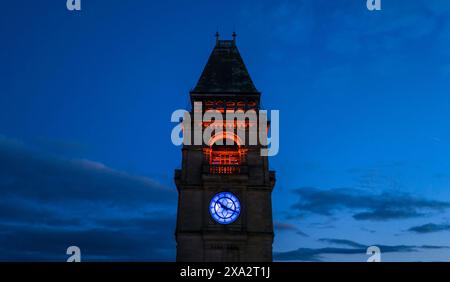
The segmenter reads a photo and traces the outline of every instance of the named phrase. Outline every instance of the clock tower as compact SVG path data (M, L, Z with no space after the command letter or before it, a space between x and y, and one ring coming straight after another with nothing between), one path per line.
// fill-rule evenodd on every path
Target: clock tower
M243 128L247 136L250 128L258 124L247 119L243 122L226 120L226 113L235 111L253 111L259 120L261 94L254 85L236 46L236 36L233 32L233 40L220 40L217 33L215 46L195 88L189 93L192 106L191 117L198 111L204 112L212 110L223 115L223 132L216 130L207 144L197 145L183 145L181 169L175 171L175 181L178 192L177 224L175 234L177 245L177 261L186 262L272 262L272 245L274 236L272 214L271 195L275 182L275 172L269 170L268 157L261 154L261 149L265 147L259 142L251 145L248 138L241 139L238 135L224 130L239 127ZM204 128L209 123L202 121L200 127ZM201 105L200 111L194 105ZM193 129L196 121L191 121Z

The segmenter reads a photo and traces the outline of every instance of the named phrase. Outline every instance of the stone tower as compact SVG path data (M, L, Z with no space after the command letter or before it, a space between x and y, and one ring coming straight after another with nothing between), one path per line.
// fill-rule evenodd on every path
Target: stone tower
M181 170L175 170L175 181L178 192L178 201L177 222L175 234L177 245L177 261L186 262L214 262L218 261L235 262L272 262L272 245L274 236L272 214L271 195L275 182L275 172L269 170L268 157L261 156L261 145L250 145L247 138L244 143L235 135L219 133L211 138L209 144L197 145L183 145ZM217 33L216 44L196 86L190 93L192 106L191 117L194 113L194 103L201 103L203 112L213 109L223 114L233 110L253 110L259 115L261 94L255 87L236 46L235 33L232 40L220 40ZM219 139L233 139L233 146L223 141L223 145L219 145ZM256 125L248 122L243 124L248 132L248 127ZM238 125L225 121L223 126Z

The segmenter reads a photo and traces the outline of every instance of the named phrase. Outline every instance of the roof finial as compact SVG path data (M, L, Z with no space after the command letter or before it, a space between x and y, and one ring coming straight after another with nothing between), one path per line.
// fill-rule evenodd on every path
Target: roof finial
M235 31L234 30L232 34L233 42L234 43L236 43L236 39L237 35Z
M220 36L218 31L217 30L215 34L216 40L216 44L217 46L219 42L219 38Z

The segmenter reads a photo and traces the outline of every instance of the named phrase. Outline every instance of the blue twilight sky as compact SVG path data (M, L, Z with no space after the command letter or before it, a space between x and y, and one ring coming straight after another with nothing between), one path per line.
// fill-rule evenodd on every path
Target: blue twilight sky
M66 260L65 249L71 245L80 246L83 260L175 260L174 228L177 197L172 177L174 169L180 167L181 151L170 142L171 114L174 110L188 107L188 92L195 84L214 45L214 34L217 29L227 39L235 29L238 34L238 46L257 88L263 93L262 99L264 108L280 110L280 153L270 160L271 168L277 171L277 183L273 193L275 230L274 252L276 260L337 261L366 261L366 247L375 244L381 248L383 260L418 261L450 261L450 0L382 0L382 11L368 12L365 0L228 1L154 1L82 0L82 11L67 11L65 0L3 0L0 12L0 260Z

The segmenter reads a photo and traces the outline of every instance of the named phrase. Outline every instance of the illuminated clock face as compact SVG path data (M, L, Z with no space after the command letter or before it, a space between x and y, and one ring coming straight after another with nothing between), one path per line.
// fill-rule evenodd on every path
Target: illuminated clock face
M237 197L233 194L229 192L222 192L215 195L212 199L209 206L209 210L211 215L214 220L220 224L229 224L235 221L239 216L241 209L240 203Z

